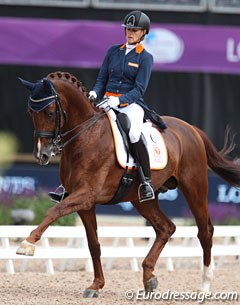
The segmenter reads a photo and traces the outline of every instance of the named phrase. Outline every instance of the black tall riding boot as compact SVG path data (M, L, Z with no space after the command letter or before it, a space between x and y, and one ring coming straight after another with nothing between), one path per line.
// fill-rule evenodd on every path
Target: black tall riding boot
M156 198L155 197L154 191L151 182L151 178L150 163L147 148L144 142L145 142L143 137L142 135L137 143L132 143L134 150L134 155L136 159L141 180L141 184L139 186L138 191L139 201L141 202L149 200Z

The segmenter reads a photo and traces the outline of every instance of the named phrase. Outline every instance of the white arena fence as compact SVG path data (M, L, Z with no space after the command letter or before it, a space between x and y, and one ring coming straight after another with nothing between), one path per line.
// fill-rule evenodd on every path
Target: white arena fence
M15 274L14 262L18 260L22 260L20 271L26 271L29 260L44 260L46 264L46 272L50 274L54 274L53 260L60 259L60 271L66 270L66 264L70 262L72 264L78 260L83 260L86 271L93 271L91 259L88 247L84 226L50 226L36 245L35 256L28 256L16 255L16 250L19 245L21 240L26 238L36 226L0 226L0 237L1 241L0 252L0 260L4 262L7 274ZM155 238L155 233L152 227L144 226L100 226L98 229L98 234L101 245L101 257L106 259L105 269L111 269L114 259L124 258L129 260L132 270L135 271L140 271L139 258L144 258L147 254ZM202 264L202 249L197 238L197 226L177 226L176 231L167 244L161 254L160 259L165 260L166 268L172 271L176 268L180 268L184 262L191 262L191 258L199 258L200 267ZM212 253L212 257L214 266L218 267L222 266L226 257L233 256L240 262L240 226L215 226Z

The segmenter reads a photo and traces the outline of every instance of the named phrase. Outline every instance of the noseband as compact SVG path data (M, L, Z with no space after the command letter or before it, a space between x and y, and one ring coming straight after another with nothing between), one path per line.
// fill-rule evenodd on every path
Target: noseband
M76 138L86 131L92 126L97 123L97 122L105 113L103 112L96 114L85 121L79 124L70 130L66 131L65 133L61 133L62 121L62 113L64 118L64 124L67 120L67 114L63 108L58 94L52 82L50 82L53 95L50 96L44 99L54 100L52 101L56 104L56 109L55 118L56 116L55 125L55 129L52 131L44 131L34 130L34 137L37 138L47 138L52 139L52 143L53 145L56 149L57 153L61 153L62 149ZM63 143L62 144L62 139L86 123L88 123L87 125Z

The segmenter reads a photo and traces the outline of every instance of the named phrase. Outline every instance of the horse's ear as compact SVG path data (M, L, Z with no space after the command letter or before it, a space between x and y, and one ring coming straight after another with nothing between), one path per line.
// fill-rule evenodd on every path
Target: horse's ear
M29 90L31 91L33 89L34 83L32 83L28 81L24 80L19 77L18 78L23 86Z
M45 78L44 77L43 82L44 88L46 91L51 93L52 91L52 87L50 82L49 79Z

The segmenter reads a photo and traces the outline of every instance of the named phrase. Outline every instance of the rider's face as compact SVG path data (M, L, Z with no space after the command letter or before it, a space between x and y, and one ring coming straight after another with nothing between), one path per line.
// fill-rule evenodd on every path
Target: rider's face
M126 40L128 44L135 44L139 42L140 42L141 38L145 33L145 30L141 29L133 28L126 28Z

